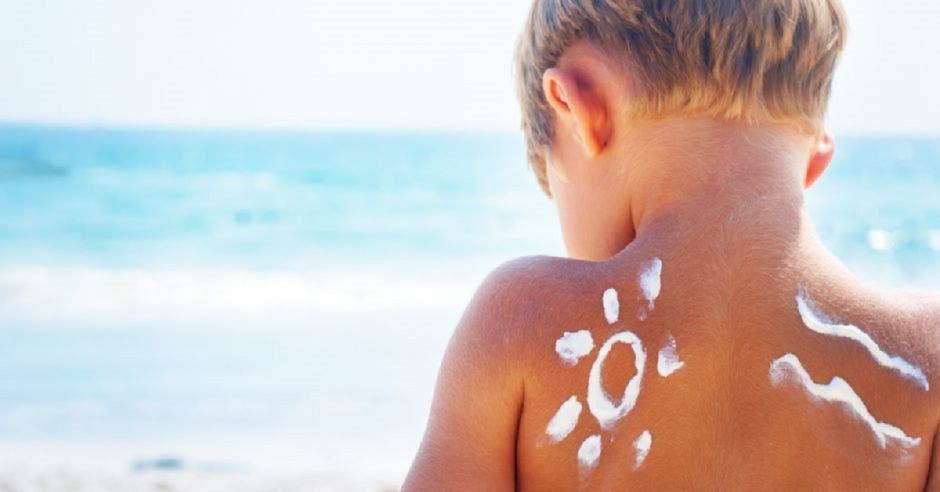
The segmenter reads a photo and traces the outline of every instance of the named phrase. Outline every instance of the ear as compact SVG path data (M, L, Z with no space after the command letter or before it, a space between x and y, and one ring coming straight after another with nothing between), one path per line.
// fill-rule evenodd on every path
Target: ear
M595 157L601 153L607 145L611 132L611 125L607 107L598 86L591 83L585 76L570 69L552 68L543 73L543 91L556 117L556 130L560 132L571 132L581 145L588 156Z
M811 155L808 164L805 179L805 188L809 188L814 184L827 168L833 157L835 150L835 145L832 136L828 131L824 131L818 138Z

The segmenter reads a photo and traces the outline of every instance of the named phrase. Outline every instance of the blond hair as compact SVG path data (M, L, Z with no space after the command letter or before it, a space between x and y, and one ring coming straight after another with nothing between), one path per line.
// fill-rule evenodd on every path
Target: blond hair
M834 70L845 43L846 19L840 0L535 0L516 52L517 91L522 110L529 160L542 188L548 193L545 153L554 135L552 112L542 91L543 72L555 66L567 47L584 38L612 56L619 56L632 70L638 97L630 104L633 117L653 117L671 114L700 114L744 122L790 121L809 131L818 130L828 104Z

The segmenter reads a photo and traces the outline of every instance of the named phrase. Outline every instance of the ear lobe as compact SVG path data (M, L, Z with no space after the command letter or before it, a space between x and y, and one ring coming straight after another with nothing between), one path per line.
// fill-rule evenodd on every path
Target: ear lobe
M601 96L589 83L581 82L574 72L558 68L553 68L546 71L543 76L543 90L548 102L557 116L556 120L567 128L581 144L587 154L592 157L599 155L606 146L611 133L611 126L606 107Z
M835 149L835 144L832 136L828 131L824 131L819 137L809 161L805 178L805 188L809 188L819 179L830 163L834 155Z

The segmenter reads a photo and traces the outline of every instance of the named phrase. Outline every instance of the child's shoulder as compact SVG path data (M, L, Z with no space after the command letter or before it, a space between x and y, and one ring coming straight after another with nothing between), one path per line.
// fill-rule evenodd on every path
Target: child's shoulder
M901 325L907 327L907 335L910 339L913 348L920 351L940 383L940 293L919 291L894 294L895 304L903 319Z
M882 391L889 387L908 388L907 397L897 401L922 401L908 410L920 409L924 411L911 412L929 418L935 427L940 416L940 378L940 294L926 292L874 290L866 286L858 288L855 295L844 295L841 303L848 307L845 316L837 315L829 324L840 335L827 340L833 357L843 354L846 346L842 341L848 339L861 356L853 361L859 367L882 367L894 368L899 364L911 364L910 370L915 372L914 377L904 372L905 378L910 379L912 384L897 386L880 385ZM880 372L897 377L898 369ZM818 329L813 319L805 320ZM871 365L873 356L877 364ZM845 328L842 323L853 325ZM823 316L832 315L823 311Z
M584 291L591 270L597 269L592 263L550 256L527 256L507 261L490 272L477 290L465 313L465 317L469 316L489 329L500 330L508 327L523 328L537 321L558 313L559 306L568 303L570 298Z
M817 304L805 291L801 291L800 313L803 323L812 330L826 334L839 335L825 338L831 350L842 353L843 342L846 338L856 341L856 347L883 350L895 357L907 359L916 364L931 387L940 387L940 297L937 293L906 291L887 291L875 288L860 281L846 283L829 289L822 285L815 288L823 304ZM870 350L859 352L864 355L859 362L864 363L868 362ZM930 391L931 395L940 405L940 392ZM827 304L835 307L830 310L826 308Z
M547 330L558 325L576 323L584 318L603 319L602 300L603 290L596 278L603 270L602 264L547 256L529 256L508 261L493 270L480 285L468 306L457 329L456 338L469 342L493 355L501 354L518 362L529 346L544 345L544 338L554 336L555 330ZM587 309L588 304L596 309Z
M568 318L575 314L572 309L579 310L588 298L600 306L602 291L601 279L610 273L605 271L604 264L549 256L527 256L505 262L490 273L479 287L464 316L470 315L495 330L509 327L523 329L549 319Z

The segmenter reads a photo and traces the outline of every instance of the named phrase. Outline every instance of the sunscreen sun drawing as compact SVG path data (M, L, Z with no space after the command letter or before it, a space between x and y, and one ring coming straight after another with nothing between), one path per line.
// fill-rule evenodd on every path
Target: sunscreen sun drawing
M603 431L610 431L634 409L641 391L646 369L647 352L642 340L632 331L619 331L611 336L602 344L592 365L587 383L585 400L590 413L598 422ZM609 353L616 344L630 345L635 357L635 373L627 383L623 395L615 400L603 389L602 370ZM573 431L579 422L584 406L577 395L573 395L562 404L547 425L545 433L554 443L563 442ZM575 332L566 332L556 341L555 349L562 363L568 366L577 366L581 359L591 354L595 347L593 336L589 329ZM638 318L643 322L652 310L660 289L660 278L663 264L659 258L654 258L640 274L638 280L646 302ZM601 434L594 434L585 439L578 450L577 457L581 470L587 472L596 467L603 451ZM675 340L670 334L659 354L658 370L662 377L668 377L684 366L678 357ZM601 299L606 321L613 327L620 319L620 301L617 291L611 288L604 292ZM649 430L643 430L633 443L635 454L634 469L640 468L651 450L653 436Z

